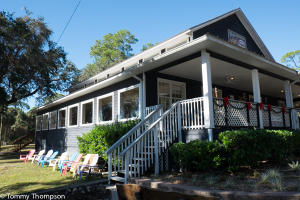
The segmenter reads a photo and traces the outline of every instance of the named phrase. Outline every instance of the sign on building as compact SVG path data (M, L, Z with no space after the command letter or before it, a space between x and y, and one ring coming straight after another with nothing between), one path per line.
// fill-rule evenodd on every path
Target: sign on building
M228 29L228 41L238 46L245 48L247 48L246 43L246 38L236 33L235 32Z

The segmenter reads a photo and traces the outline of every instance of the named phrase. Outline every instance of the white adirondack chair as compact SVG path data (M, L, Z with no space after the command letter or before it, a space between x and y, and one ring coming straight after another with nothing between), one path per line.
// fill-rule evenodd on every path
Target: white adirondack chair
M37 161L37 165L39 165L39 164L41 160L41 159L46 158L52 157L50 156L53 154L53 150L51 148L51 151L50 149L44 157L43 155L35 158L33 164L36 160Z
M65 158L67 158L68 154L69 153L65 152L63 154L62 152L60 159L54 159L50 161L49 166L53 166L53 170L54 172L57 166L60 162L69 161Z
M88 174L90 172L90 168L92 168L96 166L98 162L99 156L98 154L95 154L91 163L91 164L80 165L78 166L78 170L77 170L75 179L76 179L78 174L79 175L79 179L80 181L83 173Z
M74 177L76 172L79 165L84 165L88 164L89 160L92 155L93 154L87 154L85 157L84 161L83 162L79 162L79 163L75 165L75 167L70 169L70 172L73 172L73 177Z
M41 150L38 154L31 156L33 157L28 158L28 160L32 160L32 162L33 164L36 158L40 158L45 152L45 150Z

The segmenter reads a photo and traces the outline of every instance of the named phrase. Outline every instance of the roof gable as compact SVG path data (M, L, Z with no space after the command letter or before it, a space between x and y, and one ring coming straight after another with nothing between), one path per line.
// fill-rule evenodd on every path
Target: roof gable
M190 30L193 31L193 39L195 39L209 32L209 33L218 37L228 42L228 29L237 33L245 37L247 45L247 49L255 53L263 56L274 61L274 59L258 35L248 20L239 8L224 14L220 16L203 23L191 28Z

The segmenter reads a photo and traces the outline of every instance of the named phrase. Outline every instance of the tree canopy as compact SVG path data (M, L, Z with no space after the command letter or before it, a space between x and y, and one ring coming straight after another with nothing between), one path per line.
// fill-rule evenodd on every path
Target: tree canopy
M141 50L142 51L144 51L156 45L157 44L159 43L152 44L154 43L146 43L148 44L144 44Z
M98 73L105 70L110 67L120 62L121 62L134 55L132 52L132 47L130 46L138 41L133 34L132 34L127 30L120 30L113 34L109 33L103 37L103 39L96 40L95 44L90 48L90 55L95 60L93 64L88 64L83 70L80 77L80 81L85 80Z
M289 67L298 71L299 71L300 65L300 50L296 50L298 51L290 52L289 52L282 57L281 60L282 63L286 63L288 67Z
M34 94L39 93L41 97L52 96L58 91L66 89L77 81L76 77L79 75L79 71L74 64L66 59L66 54L62 47L58 46L55 42L51 41L52 30L47 26L42 17L32 18L30 13L27 9L25 17L19 17L15 18L13 14L7 13L3 11L0 14L0 105L2 105L2 110L9 105L33 95Z

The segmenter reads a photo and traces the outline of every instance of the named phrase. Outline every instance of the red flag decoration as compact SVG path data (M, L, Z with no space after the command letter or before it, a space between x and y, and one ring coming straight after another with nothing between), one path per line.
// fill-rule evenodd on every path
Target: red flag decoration
M251 110L251 103L250 102L246 102L247 106L248 106L248 110Z
M271 113L272 110L272 105L268 104L268 106Z
M224 97L223 101L224 99L224 104L227 108L229 105L229 101L228 103L229 98L228 97Z
M263 103L261 101L259 104L259 109L262 110L263 110Z
M282 110L285 115L286 111L285 107L282 108L282 109Z

